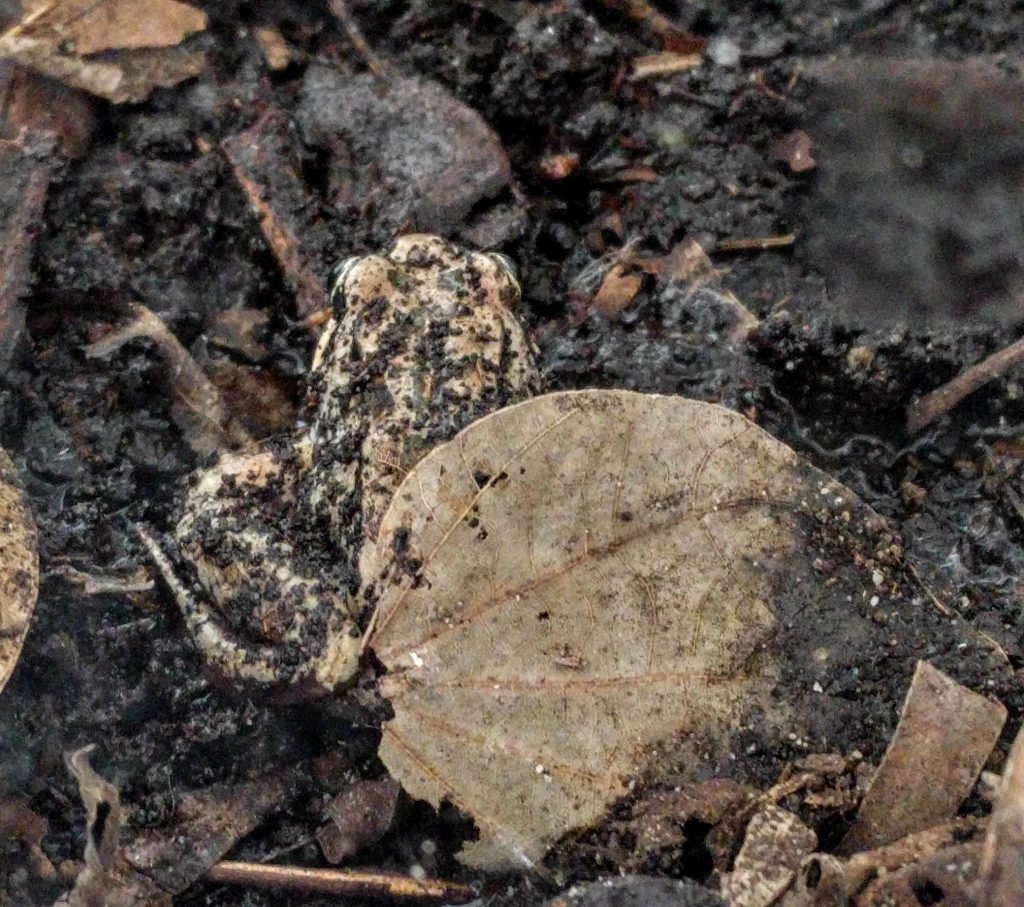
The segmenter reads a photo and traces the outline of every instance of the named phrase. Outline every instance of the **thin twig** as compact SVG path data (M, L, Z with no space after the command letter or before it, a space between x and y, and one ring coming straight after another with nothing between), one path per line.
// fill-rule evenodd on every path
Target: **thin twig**
M907 561L905 566L913 579L928 598L931 603L943 616L956 621L963 621L963 616L940 600L935 592L919 573L913 563ZM1010 663L1009 655L1000 643L988 634L980 630L976 630L979 637L990 645L1006 664Z
M950 410L966 397L1024 360L1024 337L1009 346L983 360L909 406L907 412L907 429L914 434Z
M763 237L753 237L728 240L723 240L715 244L713 252L734 251L747 251L752 250L757 251L792 246L795 241L795 234L788 234Z
M477 896L471 885L436 879L417 880L403 875L347 870L319 869L236 861L221 861L209 869L203 878L209 881L234 883L279 889L288 889L339 895L356 895L412 899L433 899L456 903L468 902Z
M330 0L329 7L332 13L342 26L350 42L363 59L367 66L374 75L385 77L392 75L394 71L392 65L378 56L366 39L347 6L345 0Z

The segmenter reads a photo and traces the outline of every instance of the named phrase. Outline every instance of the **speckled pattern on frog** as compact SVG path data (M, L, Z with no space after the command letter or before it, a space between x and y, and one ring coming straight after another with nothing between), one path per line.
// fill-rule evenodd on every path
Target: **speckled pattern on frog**
M181 557L193 566L201 589L189 595L179 583L175 593L204 657L228 675L244 681L331 689L351 678L357 669L366 586L371 584L375 534L392 495L407 471L427 452L479 417L536 393L538 378L533 350L514 312L520 289L501 256L460 250L430 235L399 238L390 252L351 260L341 267L331 295L334 311L318 343L311 370L309 427L292 439L275 441L256 451L225 455L215 467L196 476L175 534Z

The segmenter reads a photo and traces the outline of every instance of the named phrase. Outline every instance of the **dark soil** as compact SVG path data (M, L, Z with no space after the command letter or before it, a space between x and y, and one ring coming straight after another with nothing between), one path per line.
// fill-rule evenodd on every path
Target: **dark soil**
M0 442L21 469L41 531L42 584L33 626L16 672L0 697L0 796L22 793L50 826L42 847L54 864L82 857L84 820L76 784L63 765L63 752L97 742L96 766L132 808L130 830L163 827L182 793L309 763L318 767L288 804L231 852L239 860L286 853L290 862L324 865L314 838L325 797L353 778L378 776L377 731L350 702L283 703L237 690L207 675L166 590L86 595L78 574L130 578L149 563L130 527L138 521L166 531L184 479L201 464L173 416L171 386L151 346L134 342L107 359L87 359L82 349L119 319L122 303L137 300L155 311L220 381L239 418L259 437L288 427L300 407L312 342L297 289L280 267L220 145L275 108L294 118L290 191L302 198L308 273L324 281L329 261L380 247L407 226L499 247L520 267L527 319L541 349L547 388L612 387L690 396L739 409L852 489L892 523L919 569L963 620L999 642L1016 670L1021 664L1024 509L1020 501L1024 393L1016 376L996 380L916 437L904 432L906 404L1015 339L1024 323L1016 307L1022 243L1019 76L1008 62L1024 50L1024 9L1010 2L688 3L662 6L714 50L701 66L654 80L629 81L630 59L660 50L657 39L598 0L534 4L393 0L349 5L376 54L401 74L434 80L492 125L511 161L512 188L484 186L477 201L394 212L403 185L372 197L366 172L346 174L341 152L314 129L324 66L355 80L367 68L324 3L240 2L207 2L209 67L201 80L161 90L142 106L98 106L94 137L80 158L57 167L38 231L21 340L0 380ZM594 262L627 243L642 257L662 256L690 236L709 249L727 287L763 321L744 347L728 347L714 318L697 316L672 286L647 278L630 304L613 318L589 310ZM394 830L359 860L365 866L469 878L452 857L466 823L407 803ZM562 882L622 867L701 877L709 868L691 847L638 867L627 837L608 836L556 867ZM819 69L834 57L889 55L920 61L902 107L885 79ZM50 904L61 888L26 876L17 846L0 841L0 902ZM182 905L334 903L198 883L175 900ZM872 679L891 732L915 657L930 655L924 629L905 669ZM776 142L798 128L811 132L818 168L797 174L774 153ZM303 58L269 73L252 30L274 26ZM217 340L225 311L261 312L256 347ZM970 172L950 174L957 129L986 139L987 156ZM905 149L904 134L929 166L910 176L878 161L878 147ZM716 241L793 234L794 245L766 251L714 252ZM964 86L945 64L980 60L998 72ZM1007 736L1024 718L1020 689L1002 682L994 691L1012 711ZM861 108L855 137L828 119L846 102ZM580 162L562 179L552 174L551 160L573 154ZM944 113L949 94L960 108L983 111L968 123ZM534 880L515 895L521 903L546 886ZM725 40L743 52L735 66L728 64ZM829 750L827 728L808 751ZM1002 316L999 326L976 320L981 311Z

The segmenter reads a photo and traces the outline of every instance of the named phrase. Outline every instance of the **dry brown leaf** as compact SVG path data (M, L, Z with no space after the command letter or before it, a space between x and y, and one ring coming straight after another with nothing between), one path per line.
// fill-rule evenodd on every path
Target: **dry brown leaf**
M724 737L756 708L773 727L794 727L787 694L776 689L779 669L773 661L779 626L773 607L790 553L809 549L808 524L827 512L869 534L866 521L879 519L849 493L738 413L692 400L616 391L580 391L543 396L488 416L424 458L402 483L382 524L378 542L379 605L369 643L388 670L381 685L396 714L384 727L380 757L411 795L437 803L447 798L474 816L482 836L462 852L465 863L494 869L533 864L561 834L597 819L642 769L650 746L675 733ZM839 578L820 579L811 572L802 581L818 608L846 609L847 594L864 595L857 587L825 606Z
M694 291L706 286L713 295L711 299L717 304L729 309L733 316L733 325L726 338L732 343L742 343L760 324L760 319L755 315L727 288L721 285L720 278L724 272L716 268L700 244L692 238L686 238L675 244L667 255L646 259L636 258L632 262L646 272L666 281L672 281Z
M178 46L189 35L207 28L206 13L177 0L42 0L27 10L19 23L0 36L0 58L7 58L72 87L80 88L117 103L142 101L157 87L172 85L201 72L206 60L202 52L192 52Z
M0 448L0 692L13 671L28 631L37 596L39 575L37 531L14 466L4 451Z
M94 99L85 93L68 87L8 61L0 61L0 89L4 97L4 108L0 120L0 135L5 139L17 140L21 135L54 136L62 156L71 159L80 158L89 144L95 124ZM41 214L33 223L41 224ZM40 163L36 155L36 167Z
M842 842L841 850L848 854L881 846L953 818L961 802L967 796L997 740L1007 715L1005 707L965 688L923 660L919 662L895 734L863 800L854 824Z
M187 793L178 800L173 820L164 828L140 830L123 848L124 857L131 869L156 883L162 891L179 894L194 883L238 843L262 823L268 815L282 807L295 793L298 770L284 769L251 781L217 785Z

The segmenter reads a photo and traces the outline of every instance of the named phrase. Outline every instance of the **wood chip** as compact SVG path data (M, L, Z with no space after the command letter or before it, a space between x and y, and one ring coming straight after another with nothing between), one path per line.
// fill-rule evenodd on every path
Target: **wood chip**
M336 864L354 855L362 848L377 841L389 830L395 815L400 789L399 785L392 778L355 782L331 801L326 810L331 821L317 832L317 838L329 863Z
M330 243L319 209L320 202L312 196L294 161L296 148L290 118L281 110L271 108L262 114L251 127L222 141L221 148L231 165L234 176L249 202L268 245L295 297L296 313L303 318L323 306L326 296L329 267L326 256Z
M773 144L773 152L775 156L786 163L793 173L803 173L815 168L816 164L811 151L812 143L810 136L804 130L796 130L779 139Z
M254 34L269 69L273 71L280 71L290 65L293 59L292 50L280 33L276 29L268 27L259 27L254 30Z

